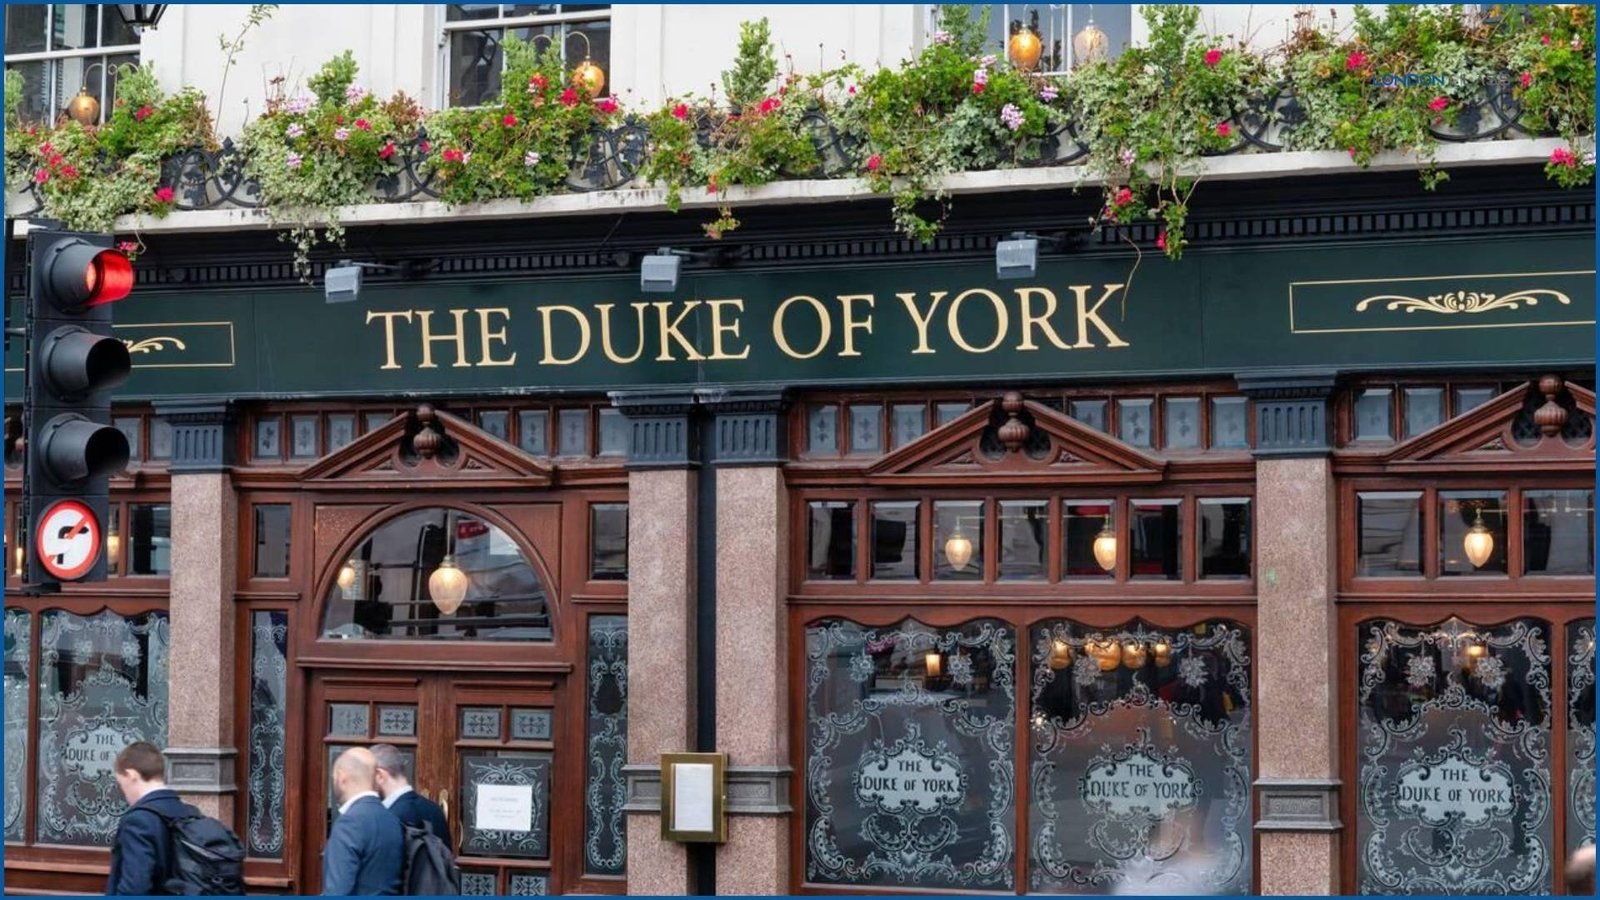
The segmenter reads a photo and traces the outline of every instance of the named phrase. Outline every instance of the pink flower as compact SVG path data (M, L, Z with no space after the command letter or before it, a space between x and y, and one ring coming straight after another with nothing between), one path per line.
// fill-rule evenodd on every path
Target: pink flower
M41 168L34 173L34 181L38 184L44 184L48 182L50 175L48 171Z
M578 96L575 90L571 88L565 88L559 96L559 102L564 106L570 108L574 107L578 104L579 100Z
M599 111L606 114L611 114L617 112L619 106L615 98L608 96L597 101L596 106Z
M680 120L684 120L688 118L689 113L689 109L685 103L680 102L675 105L670 112L672 116Z
M535 167L541 162L542 158L541 154L536 151L529 150L525 154L524 161L525 167Z
M1572 151L1564 147L1562 148L1556 148L1552 153L1550 159L1551 164L1575 167L1578 163L1578 159Z
M154 113L151 106L142 104L134 114L136 121L143 121Z
M1165 250L1167 245L1166 232L1164 231L1159 233L1156 239L1156 246L1158 249Z
M297 170L303 164L303 157L298 153L291 151L286 154L285 162L288 169L293 170Z
M857 92L857 86L853 84L848 86L847 91L848 94L854 96Z
M988 80L988 72L986 68L979 68L973 71L973 81L975 85L986 85Z
M501 120L503 126L510 127L517 125L517 119L515 115L511 113L506 113Z
M882 157L878 154L872 154L866 162L866 167L869 172L874 172L878 171L882 164Z
M45 142L40 145L39 150L40 154L48 155L54 153L54 149L52 144L48 142Z
M1533 79L1531 73L1522 73L1520 77L1520 83L1523 88L1528 88L1531 84Z
M1121 207L1131 203L1133 196L1130 188L1124 187L1116 192L1113 199L1114 205Z
M420 145L420 150L424 153L428 153L431 149L431 144L427 141L423 141Z
M354 124L357 129L365 131L371 131L372 127L369 121L363 118L358 118Z
M350 136L350 131L346 128L340 127L335 130L333 134L334 140L342 142L347 141Z
M442 155L445 162L464 162L464 155L461 150L454 148L446 148Z
M119 250L126 255L135 253L138 248L138 244L131 241L123 241L118 244Z
M1119 157L1123 165L1130 166L1136 161L1136 154L1134 150L1130 149L1123 149Z
M1550 35L1546 34L1541 37L1541 44L1545 46L1549 46L1552 42Z
M1039 96L1041 100L1047 103L1052 102L1058 98L1059 93L1053 85L1047 84L1039 91Z
M1348 54L1346 61L1347 70L1359 70L1366 66L1368 59L1366 55L1358 51Z
M157 189L154 194L156 200L161 203L166 204L170 204L174 202L175 194L174 189L169 186L164 186Z
M1223 50L1213 48L1207 51L1204 56L1204 64L1208 67L1214 68L1221 60L1223 56Z
M530 93L545 89L549 84L548 78L540 74L533 74L529 80L529 87Z
M1231 125L1227 122L1222 122L1217 124L1216 129L1217 134L1222 137L1227 137L1231 135Z
M392 141L385 144L378 152L378 157L383 160L388 160L396 153L396 145Z
M972 86L972 91L975 95L983 93L986 87L986 84L981 82L975 82Z
M1441 95L1432 99L1429 104L1429 108L1436 112L1442 111L1449 106L1450 100L1446 97Z
M769 114L780 108L781 104L781 100L776 97L768 97L763 100L759 106L760 113L765 114Z
M1347 152L1352 159L1355 159L1357 152L1356 148L1352 146L1347 148Z
M72 165L63 165L60 171L61 176L70 180L75 178L79 175L79 171Z

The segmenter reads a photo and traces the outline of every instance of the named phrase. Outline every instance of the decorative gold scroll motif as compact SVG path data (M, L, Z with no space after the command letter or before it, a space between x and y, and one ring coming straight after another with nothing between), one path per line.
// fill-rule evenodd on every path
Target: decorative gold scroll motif
M1356 312L1364 312L1371 304L1384 303L1387 311L1403 310L1408 313L1421 311L1447 315L1483 313L1499 309L1516 310L1523 305L1536 306L1541 295L1564 305L1570 305L1571 299L1560 291L1545 289L1527 289L1504 295L1484 292L1467 291L1430 295L1425 299L1393 294L1373 296L1360 301L1355 306Z
M158 352L166 349L166 345L170 344L172 348L181 351L187 349L187 345L179 338L168 336L158 336L135 341L129 340L122 341L127 345L130 354L137 353L147 353Z

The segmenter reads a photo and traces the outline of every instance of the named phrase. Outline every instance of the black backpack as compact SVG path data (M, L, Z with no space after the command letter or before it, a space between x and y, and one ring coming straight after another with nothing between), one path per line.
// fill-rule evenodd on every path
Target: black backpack
M183 816L170 816L150 807L141 807L154 813L166 824L172 845L172 857L164 887L168 894L187 896L210 895L245 895L243 867L246 851L239 839L218 820L206 816L193 806L187 806Z
M446 841L433 833L430 826L418 827L402 823L404 835L402 881L402 893L411 896L452 896L460 894L460 870Z

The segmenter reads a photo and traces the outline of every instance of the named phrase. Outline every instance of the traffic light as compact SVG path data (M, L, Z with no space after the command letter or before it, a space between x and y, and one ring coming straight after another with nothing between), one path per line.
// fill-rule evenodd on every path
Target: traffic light
M129 295L134 279L131 261L114 247L112 236L38 229L28 234L29 272L24 408L24 514L28 525L26 583L39 585L69 581L101 581L105 579L104 524L107 519L109 476L124 470L130 457L127 438L110 424L110 390L125 381L132 367L127 345L112 336L111 304Z

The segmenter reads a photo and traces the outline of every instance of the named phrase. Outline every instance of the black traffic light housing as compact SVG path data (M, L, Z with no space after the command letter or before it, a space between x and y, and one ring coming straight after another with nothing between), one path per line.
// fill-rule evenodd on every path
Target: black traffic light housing
M73 581L104 581L106 574L104 535L108 509L109 476L126 468L130 449L125 436L110 424L110 391L126 379L132 366L127 346L112 335L111 304L128 295L134 282L131 261L115 248L112 236L38 229L28 233L27 359L23 416L24 511L29 549L24 581L37 586L63 581L47 569L31 546L38 540L35 532L47 511L64 500L76 500L90 509L102 541L95 562Z

